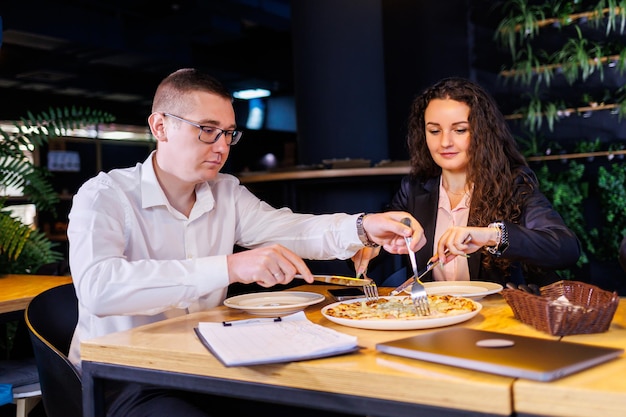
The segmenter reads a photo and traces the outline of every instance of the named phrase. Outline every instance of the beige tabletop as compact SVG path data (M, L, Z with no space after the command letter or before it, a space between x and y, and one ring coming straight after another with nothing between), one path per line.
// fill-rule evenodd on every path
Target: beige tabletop
M0 275L0 313L6 313L25 310L29 302L38 294L48 289L61 285L72 282L72 278L68 276L34 275L16 275L11 274L7 275Z
M426 330L385 331L360 329L338 325L325 319L319 309L332 301L327 297L325 302L308 307L305 311L310 320L348 334L357 335L359 345L363 347L359 352L347 355L307 361L249 367L225 367L200 343L193 330L199 322L233 320L250 317L246 313L223 306L83 342L82 347L82 360L223 378L234 380L342 394L364 396L401 402L500 415L510 415L513 411L512 389L514 378L495 375L384 354L374 350L377 343L418 334ZM496 331L504 331L544 338L556 338L536 330L517 321L501 295L497 294L481 299L483 309L477 316L461 324L468 327ZM305 285L291 290L315 291L325 294L329 286Z
M519 413L568 417L623 417L626 413L626 357L623 355L617 359L549 383L544 383L520 379L514 383L515 410ZM608 332L580 335L564 336L562 341L621 348L626 348L626 299L622 298Z

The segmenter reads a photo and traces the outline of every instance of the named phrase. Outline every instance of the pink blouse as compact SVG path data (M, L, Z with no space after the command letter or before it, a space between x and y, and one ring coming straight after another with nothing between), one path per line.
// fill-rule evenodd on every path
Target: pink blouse
M441 179L440 184L439 202L437 220L435 231L435 240L432 247L436 246L444 231L453 226L467 226L469 214L469 202L470 196L467 192L455 208L451 208L451 203L447 193L444 188ZM436 281L459 281L470 280L468 263L466 258L462 256L457 256L451 261L447 263L442 267L437 266L433 270L433 279Z

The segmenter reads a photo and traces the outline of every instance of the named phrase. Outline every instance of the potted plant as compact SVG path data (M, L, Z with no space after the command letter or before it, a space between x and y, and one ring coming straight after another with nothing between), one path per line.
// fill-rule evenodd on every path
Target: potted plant
M105 112L79 108L54 109L35 115L29 112L26 118L14 122L15 133L8 133L0 128L0 191L11 187L22 190L25 200L35 205L38 210L54 212L58 197L50 182L50 173L43 167L38 166L24 155L25 150L33 151L45 144L52 138L64 135L69 130L113 121L115 117ZM5 208L8 199L3 192L0 201L0 275L11 273L26 274L36 272L42 265L62 260L62 255L54 249L56 245L48 239L44 233L31 225L24 224L21 219L14 216Z

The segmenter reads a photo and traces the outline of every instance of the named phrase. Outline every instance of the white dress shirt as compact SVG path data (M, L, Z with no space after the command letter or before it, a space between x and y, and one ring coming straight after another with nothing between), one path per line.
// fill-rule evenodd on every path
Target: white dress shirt
M156 178L151 154L143 164L99 174L85 183L74 197L69 217L68 235L70 247L69 255L71 272L79 300L79 320L70 350L70 360L80 368L79 341L220 305L225 298L229 283L226 256L233 253L234 244L252 249L270 243L278 243L292 250L305 259L347 259L363 247L355 226L358 215L338 214L321 215L297 214L286 208L276 209L256 197L232 175L218 174L216 179L196 186L196 201L188 218L170 205Z

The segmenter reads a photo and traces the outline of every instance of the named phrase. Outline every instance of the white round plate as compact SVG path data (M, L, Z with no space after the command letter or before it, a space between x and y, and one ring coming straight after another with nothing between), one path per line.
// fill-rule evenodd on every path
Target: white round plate
M310 292L284 291L276 292L260 292L240 295L228 298L224 301L224 305L231 308L243 310L251 314L268 316L283 315L291 314L302 310L308 306L318 303L325 300L324 295Z
M503 288L502 285L493 282L475 281L436 281L432 282L425 282L424 284L427 294L440 295L450 295L460 297L469 298L474 300L478 300L488 295L500 292ZM404 289L407 294L411 293L411 285Z
M432 317L425 316L412 319L384 319L362 320L339 318L330 316L326 313L329 308L332 308L342 303L346 303L361 302L367 299L361 298L331 304L324 307L321 311L325 318L331 321L344 326L366 329L379 330L407 330L426 329L446 326L463 322L468 320L477 315L482 308L482 304L470 299L476 306L475 310L468 313L442 317ZM395 297L381 297L388 299Z

